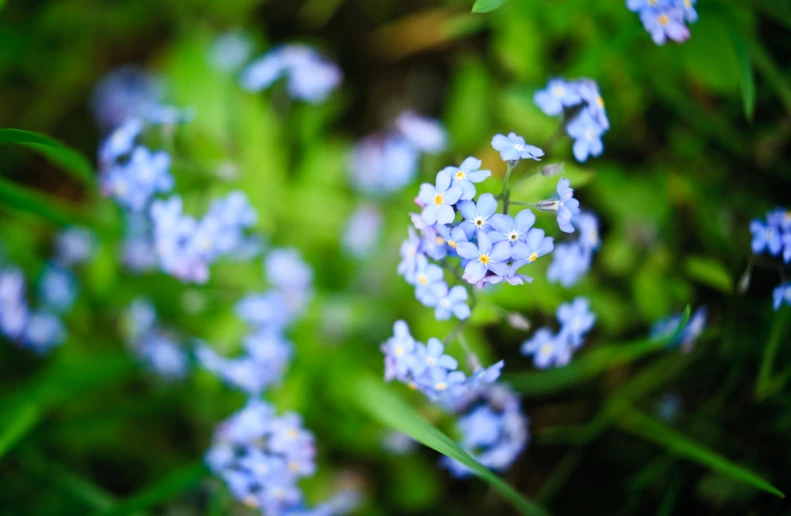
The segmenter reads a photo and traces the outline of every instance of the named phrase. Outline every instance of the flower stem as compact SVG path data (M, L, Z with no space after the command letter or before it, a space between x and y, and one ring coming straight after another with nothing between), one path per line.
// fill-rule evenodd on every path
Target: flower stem
M508 183L510 178L511 172L514 167L509 163L505 173L502 192L500 197L502 198L503 202L503 213L507 215L508 211L509 199Z

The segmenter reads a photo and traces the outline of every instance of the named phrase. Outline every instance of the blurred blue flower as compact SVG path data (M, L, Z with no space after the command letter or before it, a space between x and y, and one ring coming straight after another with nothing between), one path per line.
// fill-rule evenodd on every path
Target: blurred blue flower
M556 311L556 316L558 321L561 325L560 333L568 337L573 347L578 347L586 333L592 328L596 320L596 315L590 311L590 304L588 299L582 297L578 297L572 301L573 302L561 304Z
M488 222L497 209L497 202L494 196L490 193L486 193L479 196L477 203L470 200L465 200L458 203L457 208L465 220L459 225L467 235L471 235L480 230L488 230Z
M574 233L574 228L571 222L573 216L580 213L579 201L572 196L574 191L570 186L569 179L561 178L557 184L556 193L553 199L539 202L536 206L543 211L554 212L557 214L557 220L559 228L566 233Z
M588 269L590 264L590 254L585 252L577 243L562 243L554 246L553 260L547 270L547 277L550 282L558 282L565 287L569 287L577 283L577 282Z
M353 213L346 225L343 238L343 244L344 248L357 258L362 258L367 256L373 252L379 241L383 222L381 212L377 205L368 203L360 205Z
M582 102L576 83L557 78L550 80L544 90L537 91L534 95L534 103L546 114L550 116L556 116L563 113L564 108L572 107Z
M643 9L640 13L641 20L646 30L651 36L654 42L659 45L663 45L668 39L681 43L690 37L690 33L684 22L685 10L677 7L663 7L661 8Z
M686 21L690 23L694 23L698 21L698 14L694 6L698 0L675 0L676 5L684 9L684 16Z
M433 154L443 151L447 145L448 136L447 133L439 121L416 113L413 111L409 110L401 113L395 120L395 126L398 131L410 145L418 151Z
M46 266L39 279L38 287L39 299L47 310L55 313L62 314L71 309L77 297L77 281L73 274L68 270L54 263L51 263Z
M136 351L145 363L155 372L162 377L170 380L183 378L188 371L189 361L185 350L174 340L166 335L156 332L152 332L140 338L142 339L136 343Z
M553 334L550 329L542 327L537 330L531 338L527 340L522 344L521 351L522 355L532 355L535 366L540 369L544 369L548 367L561 367L568 364L572 355L572 347L568 344L567 340L560 335Z
M66 337L66 332L60 319L53 314L43 311L37 311L29 314L22 338L22 345L39 353L43 353L49 351L54 347L61 345L64 341Z
M449 173L452 178L453 185L461 187L462 191L460 198L462 200L472 200L476 194L476 189L473 183L479 183L491 176L491 171L487 170L480 170L481 160L473 157L468 157L457 167L447 167L443 170Z
M416 262L416 267L411 281L408 279L406 280L416 287L416 297L424 304L428 306L437 306L434 304L430 304L426 296L433 297L430 293L433 287L439 284L444 284L443 276L443 272L440 266L430 263L424 255L419 255Z
M455 254L455 250L458 244L459 243L468 241L466 234L462 228L458 226L451 228L450 226L442 225L436 225L434 229L435 229L438 239L442 239L442 243L448 247L448 251Z
M668 348L675 348L680 346L684 352L690 352L693 348L695 342L705 328L708 315L706 307L701 307L692 314L687 323L676 336L681 319L681 314L677 314L656 323L652 328L650 335L652 338L661 339L669 338L667 345Z
M283 329L292 319L292 315L288 310L284 310L285 305L285 301L282 293L275 290L271 290L263 293L252 293L248 294L239 301L235 307L236 314L245 322L254 327L266 327L272 329Z
M55 244L57 262L67 267L71 267L86 262L92 258L95 248L95 236L90 230L80 227L69 227L58 234Z
M461 286L455 286L449 289L446 283L440 282L427 289L427 292L424 297L426 305L435 307L435 316L437 320L448 320L452 315L461 320L467 319L471 312L470 308L466 303L468 298L468 294L465 288Z
M599 248L600 244L599 227L597 216L589 212L580 212L573 220L573 224L579 232L579 236L578 243L583 250L587 251L593 251Z
M216 38L211 47L209 57L210 62L216 69L227 72L237 71L248 59L252 50L252 42L250 37L243 33L236 31L230 31L222 34Z
M423 203L424 207L421 216L422 220L427 224L432 225L436 223L443 224L449 224L454 220L455 214L453 207L460 198L462 191L460 186L451 186L451 178L449 173L443 170L437 174L436 179L435 186L425 183L421 185L418 198Z
M532 211L528 209L520 211L514 218L504 214L497 214L492 217L490 222L491 230L488 234L492 242L507 241L513 245L519 242L524 242L536 219Z
M528 159L539 160L544 155L544 151L537 147L526 144L525 139L512 132L506 136L499 134L495 135L492 139L491 144L494 149L499 151L502 159L507 162L514 162L523 159Z
M303 259L299 251L293 248L285 248L271 250L265 259L265 273L268 280L273 286L285 291L304 291L310 288L312 283L313 273L312 269Z
M590 79L584 78L577 81L578 87L578 91L585 107L583 113L588 114L601 133L609 130L610 126L605 107L605 103L601 94L597 83Z
M113 197L115 201L123 207L132 211L139 212L143 210L154 195L158 193L167 193L174 187L173 179L169 171L170 165L170 157L164 150L153 153L143 147L137 147L133 151L128 162L124 164L116 164L104 173L100 179L103 192L107 195Z
M567 124L567 131L569 135L575 141L572 148L575 158L580 162L585 162L589 156L597 157L601 155L603 151L603 144L601 138L603 131L601 127L595 122L588 112L583 111Z
M510 258L511 250L511 246L507 241L499 242L493 245L490 239L483 231L479 231L477 235L477 245L470 242L464 242L457 245L457 252L463 258L470 260L465 267L463 278L470 283L476 283L482 279L493 264L506 261Z
M402 136L389 134L385 136L373 135L361 140L354 148L349 159L349 169L353 187L363 192L374 195L384 195L401 189L412 181L417 170L419 152L406 140Z
M452 357L444 353L444 346L440 340L436 338L430 338L425 345L416 342L414 353L414 357L409 369L415 376L419 376L428 371L430 374L433 369L441 369L445 371L452 371L458 368L458 362Z
M759 219L753 219L750 224L750 230L752 234L752 241L751 246L754 254L759 254L766 250L773 256L779 255L783 246L782 237L778 226L769 223L765 223Z
M126 220L126 232L122 246L122 261L125 266L133 272L144 272L156 269L158 263L156 250L150 234L150 225L146 216L141 213L128 212L125 214Z
M99 162L103 170L109 169L118 159L131 153L135 145L135 141L143 129L143 124L140 118L130 118L125 120L122 124L115 129L104 139L99 148Z
M397 273L405 278L408 283L414 283L414 274L417 267L417 260L420 253L420 239L413 228L409 226L408 231L408 237L402 243L400 247L400 252L401 260L398 265L397 269Z
M92 108L97 122L105 131L109 131L119 126L131 118L144 118L149 111L159 103L164 93L164 88L159 78L132 67L124 67L113 71L104 77L96 87L93 93L92 102Z
M791 306L791 283L786 283L780 285L773 290L773 306L775 311L779 310L784 301L787 305Z
M512 253L512 257L519 259L524 259L527 263L531 263L554 250L554 238L545 236L544 230L537 228L533 228L525 235L525 246L518 246ZM526 257L524 254L526 250Z
M29 317L29 311L25 295L25 279L22 271L14 267L0 268L0 333L12 340L19 340L22 336Z
M389 381L395 378L403 381L406 378L416 359L415 354L416 342L410 334L408 325L402 319L394 323L393 331L395 335L382 345L382 350L385 355L385 380Z

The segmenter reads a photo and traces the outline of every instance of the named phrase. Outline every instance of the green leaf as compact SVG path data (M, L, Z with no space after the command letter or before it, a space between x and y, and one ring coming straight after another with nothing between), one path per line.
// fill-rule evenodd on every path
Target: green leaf
M60 166L74 177L93 190L96 190L96 178L90 161L80 153L47 136L33 132L3 127L0 131L0 143L21 145L39 152L55 164Z
M4 178L0 177L0 206L26 212L30 212L43 217L59 225L88 224L90 219L87 214L59 200L17 184Z
M37 424L40 418L40 411L35 404L24 404L7 414L2 419L2 425L0 425L0 458L10 449L26 434Z
M199 483L207 474L207 468L200 462L190 464L175 471L142 490L137 494L115 505L107 510L93 513L97 516L121 516L130 515L151 507L168 500Z
M383 381L365 373L358 376L351 399L364 411L385 425L409 436L415 440L461 463L492 486L500 494L523 514L546 514L539 506L525 498L491 471L480 464L459 446L456 442L429 423L400 398L384 385Z
M784 494L755 473L730 461L713 451L701 445L677 431L635 410L631 410L624 413L617 419L616 424L623 429L647 440L652 441L666 448L671 452L739 481L783 498Z
M748 121L752 121L754 112L756 97L756 93L751 60L747 46L741 36L732 28L726 27L735 51L738 61L740 77L740 87L743 99L745 115Z
M705 257L691 256L686 259L684 266L684 272L692 279L728 294L733 292L733 280L730 273L717 259Z
M508 0L476 0L472 8L472 13L485 13L493 11L503 5Z

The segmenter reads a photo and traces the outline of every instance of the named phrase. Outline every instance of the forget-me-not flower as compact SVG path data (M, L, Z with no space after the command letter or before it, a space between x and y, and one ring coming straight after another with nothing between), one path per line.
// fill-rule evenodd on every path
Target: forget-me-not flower
M408 110L401 113L395 120L395 126L399 133L416 149L422 152L432 154L440 152L446 148L448 136L445 130L439 121Z
M493 242L507 241L513 245L519 242L524 242L536 219L532 211L527 209L521 211L513 218L508 215L502 214L497 214L492 217L490 223L491 230L488 234Z
M586 253L577 243L561 243L554 247L553 260L547 270L547 277L550 282L558 282L565 287L573 286L582 276L587 271L590 264L590 253Z
M546 114L550 116L554 116L562 114L564 109L578 104L582 101L575 83L559 78L550 80L544 90L537 91L534 95L534 103Z
M435 186L425 183L421 185L418 198L422 202L424 206L421 217L426 224L433 225L434 223L445 224L451 223L455 217L455 213L453 207L460 198L462 191L461 187L456 185L451 186L451 175L444 170L437 173Z
M651 36L654 42L659 45L663 45L668 39L681 43L690 37L690 33L684 22L685 13L684 9L676 7L666 7L668 8L645 9L640 12L640 18L645 28Z
M587 111L583 111L576 116L567 126L567 131L569 135L575 141L572 148L575 158L580 162L585 162L589 156L597 157L601 155L603 151L603 143L601 139L603 130L599 124L595 122Z
M469 200L473 199L476 193L476 189L473 183L479 183L491 176L491 171L487 170L480 170L481 160L473 157L468 157L457 167L447 167L443 169L451 175L453 184L461 187L462 191L461 200Z
M494 214L497 208L497 201L491 193L486 193L479 196L477 203L470 200L459 201L457 208L465 220L459 225L467 235L471 235L478 231L487 229L489 220Z
M535 146L526 144L524 138L512 132L507 135L507 137L499 133L492 138L491 144L494 149L499 151L502 159L507 162L513 162L522 159L528 159L539 160L544 154L543 150Z
M561 326L561 333L568 336L573 344L581 343L581 339L593 326L596 320L595 314L590 311L590 304L588 299L581 297L577 297L573 302L561 304L556 311L556 317Z
M547 328L541 328L535 331L533 336L522 344L521 351L523 355L533 355L534 365L540 369L544 369L548 367L558 367L567 365L571 358L571 348L565 340L559 336L554 334Z
M463 258L470 260L465 267L463 278L470 283L476 283L482 279L490 268L492 264L505 261L511 256L511 246L507 241L499 242L493 245L489 237L482 231L477 232L477 247L475 244L468 242L461 243L457 245L457 253Z
M467 304L468 295L467 290L463 287L458 285L448 289L447 283L441 282L428 289L426 305L435 307L435 316L437 320L448 320L453 315L460 320L467 319L471 312L470 308Z
M39 280L38 288L40 300L48 310L58 313L64 313L72 307L77 295L77 281L73 274L68 270L55 264L49 264L44 270Z
M773 307L775 311L779 310L784 301L786 305L791 306L791 283L786 283L780 285L773 290Z
M750 224L750 230L753 236L751 246L754 254L759 254L766 249L770 255L775 256L779 255L783 245L782 240L782 236L777 226L770 223L765 223L758 219L754 219Z

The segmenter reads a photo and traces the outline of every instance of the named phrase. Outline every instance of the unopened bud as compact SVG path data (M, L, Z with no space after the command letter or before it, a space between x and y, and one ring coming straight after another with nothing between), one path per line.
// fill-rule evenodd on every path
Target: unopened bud
M548 200L540 201L536 203L536 208L544 211L553 212L557 212L559 203L557 199Z
M739 294L744 294L747 290L751 282L751 273L752 267L748 265L748 267L743 274L740 279L737 286L737 290Z
M564 165L561 161L561 163L551 164L546 165L542 167L540 172L542 176L549 177L554 176L561 173L564 169Z
M513 312L508 315L507 320L510 326L517 330L524 331L528 331L530 328L530 323L525 317L518 313Z

